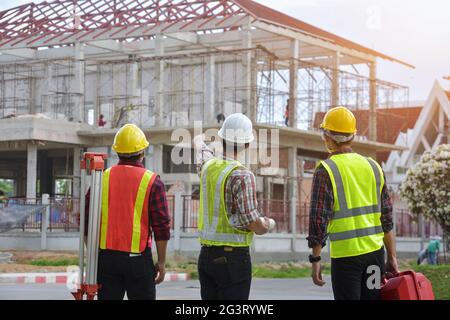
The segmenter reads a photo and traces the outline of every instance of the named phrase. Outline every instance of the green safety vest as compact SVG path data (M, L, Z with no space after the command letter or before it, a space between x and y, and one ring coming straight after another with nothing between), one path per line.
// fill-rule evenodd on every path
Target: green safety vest
M384 233L381 224L381 191L384 184L384 179L381 168L377 162L370 158L366 158L356 153L343 153L345 154L334 155L321 163L327 171L332 183L334 200L333 215L328 225L328 232L330 240L330 257L335 258L357 256L379 250L383 245Z
M231 226L228 217L225 205L224 193L225 191L225 181L235 168L243 166L237 161L231 161L214 158L206 162L203 166L201 173L199 219L198 227L200 243L204 245L220 246L246 247L251 245L253 237L253 232L239 230Z

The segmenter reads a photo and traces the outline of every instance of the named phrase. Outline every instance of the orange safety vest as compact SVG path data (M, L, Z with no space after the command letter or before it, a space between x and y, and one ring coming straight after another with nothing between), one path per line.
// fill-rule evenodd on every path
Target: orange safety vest
M138 253L142 252L146 249L149 238L149 225L148 204L149 194L152 186L157 175L154 173L144 168L127 165L116 165L104 171L103 175L102 186L101 222L100 233L100 248L133 253Z

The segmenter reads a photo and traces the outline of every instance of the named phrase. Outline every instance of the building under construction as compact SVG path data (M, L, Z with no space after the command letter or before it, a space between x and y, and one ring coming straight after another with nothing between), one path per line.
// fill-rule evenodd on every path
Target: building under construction
M151 145L147 152L145 165L158 173L168 186L180 184L184 194L194 197L198 185L195 164L174 164L170 159L173 146L178 142L171 137L174 128L184 128L192 132L195 121L201 121L204 128L218 128L220 116L242 111L253 120L256 128L278 129L280 161L276 166L253 164L252 169L256 172L261 203L269 199L289 200L291 231L295 231L296 212L307 200L311 175L316 159L327 157L320 135L313 127L315 114L342 104L352 109L366 109L369 113L369 129L354 142L356 151L373 156L378 151L390 151L398 148L376 141L376 109L408 105L408 87L377 79L377 59L383 59L409 67L413 67L395 58L365 47L250 0L58 0L23 5L0 12L0 178L14 180L14 195L35 198L43 193L79 197L80 155L86 149L107 152L109 167L117 160L109 148L118 127L125 123L136 123L148 134Z

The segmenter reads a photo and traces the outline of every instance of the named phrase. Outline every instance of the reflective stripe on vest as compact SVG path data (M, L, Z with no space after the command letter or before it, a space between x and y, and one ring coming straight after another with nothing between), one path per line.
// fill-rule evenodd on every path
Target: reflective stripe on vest
M334 155L331 158L321 162L328 172L333 186L333 191L335 202L333 210L333 216L328 227L328 231L331 243L330 246L330 253L331 257L336 258L360 255L378 250L382 247L383 243L382 239L384 235L381 223L381 187L384 183L381 177L381 169L375 161L369 158L365 158L357 154L351 154ZM344 181L341 171L347 174ZM355 206L355 204L364 204L361 206Z
M100 248L136 253L142 252L145 249L148 238L148 218L144 220L142 215L143 211L148 209L148 193L156 177L153 172L137 167L128 167L127 169L131 176L130 179L134 181L128 190L120 190L123 192L131 192L132 194L124 194L124 202L131 201L131 203L124 203L122 208L111 208L111 198L110 200L111 189L116 182L120 188L124 181L111 181L111 168L104 171L102 185L102 208L101 219L100 242ZM114 210L122 210L121 214L126 215L126 219L119 221L115 221L117 226L118 224L120 229L111 231L109 224L113 221L110 219L120 219L117 215L118 211L114 216ZM125 170L120 166L116 166L114 170ZM108 241L109 236L116 241ZM122 203L121 199L114 199L115 201L120 200ZM142 225L143 220L147 223ZM113 235L108 233L113 231ZM145 231L143 235L141 230Z
M201 244L214 245L245 246L250 246L252 239L252 233L235 229L229 224L228 217L224 204L224 187L226 178L231 174L232 170L242 165L236 161L228 161L216 159L212 159L204 164L201 175L200 206L199 236ZM215 182L211 176L217 177L217 172L211 172L211 170L221 170ZM208 191L211 189L215 190L211 193Z

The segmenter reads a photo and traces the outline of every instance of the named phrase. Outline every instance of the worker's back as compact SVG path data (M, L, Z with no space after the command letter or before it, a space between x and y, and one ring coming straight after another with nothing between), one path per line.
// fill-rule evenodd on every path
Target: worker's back
M381 167L372 159L364 157L356 153L344 153L335 155L322 162L329 175L332 182L334 199L333 216L328 226L331 241L330 250L332 258L353 256L368 253L380 249L383 243L383 232L380 219L381 211L381 190L384 183Z
M134 253L141 252L145 249L147 242L149 229L148 204L149 193L156 175L145 168L127 165L116 165L104 172L102 190L102 216L100 240L100 248Z
M332 155L331 160L336 163L336 165L342 178L344 190L350 191L346 195L347 208L354 208L367 206L377 202L380 196L380 190L377 191L376 178L373 172L373 168L367 158L364 157L356 153L343 153L345 154ZM358 194L355 194L354 191L358 191Z

